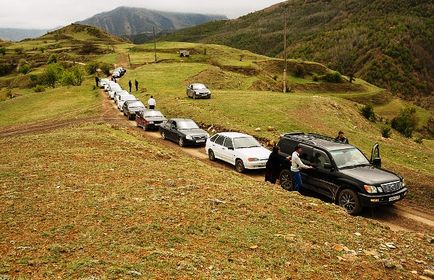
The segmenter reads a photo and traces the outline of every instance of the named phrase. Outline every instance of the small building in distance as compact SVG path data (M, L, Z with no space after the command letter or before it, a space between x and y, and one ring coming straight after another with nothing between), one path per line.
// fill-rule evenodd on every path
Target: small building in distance
M179 51L180 57L190 57L190 51L188 50L181 50Z

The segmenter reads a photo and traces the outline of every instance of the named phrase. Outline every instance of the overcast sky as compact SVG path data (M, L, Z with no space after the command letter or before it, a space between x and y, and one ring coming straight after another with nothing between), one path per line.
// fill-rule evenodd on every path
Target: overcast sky
M0 27L27 28L52 28L66 25L76 21L85 19L103 11L108 11L120 6L140 7L157 10L179 12L189 12L211 14L222 14L231 18L235 18L248 13L265 8L279 2L283 2L283 0L0 0Z

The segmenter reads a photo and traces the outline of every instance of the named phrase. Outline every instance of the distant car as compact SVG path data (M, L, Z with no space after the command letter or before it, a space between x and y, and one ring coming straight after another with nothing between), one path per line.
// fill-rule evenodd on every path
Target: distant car
M142 127L145 131L150 130L159 129L160 126L164 124L167 120L161 112L156 110L149 110L145 109L147 110L142 110L136 113L136 123L138 127Z
M112 81L109 80L109 81L104 84L103 87L106 92L108 92L110 90L110 86L113 85L117 84L116 83Z
M119 78L123 76L126 72L126 70L122 67L117 67L119 68L114 69L112 73L112 77L117 78Z
M186 92L188 97L191 98L195 99L200 98L207 98L207 99L211 98L211 91L203 84L198 83L194 83L187 86Z
M136 117L137 112L142 111L146 109L145 105L140 101L136 100L131 100L133 101L125 101L122 108L123 114L128 117L129 120L137 118Z
M110 80L106 78L101 79L99 80L99 84L98 84L100 88L104 88L105 90L105 86L109 83Z
M123 111L123 106L126 101L133 101L137 100L135 96L130 94L126 95L120 95L117 102L117 106L120 111Z
M207 140L205 148L207 154L210 160L214 161L216 158L234 165L236 170L241 173L245 171L245 169L264 169L268 160L271 151L265 148L252 136L235 132L225 132L216 134Z
M116 83L112 83L110 84L109 85L108 94L111 99L114 99L117 93L122 92L123 90L120 86L120 85Z
M114 97L114 101L117 106L118 104L119 100L121 96L126 96L131 94L129 92L125 90L123 90L115 92Z
M197 124L193 120L189 119L181 119L171 119L165 123L159 128L161 135L163 139L167 139L178 143L182 147L188 145L205 145L206 141L209 136L207 132L199 128Z

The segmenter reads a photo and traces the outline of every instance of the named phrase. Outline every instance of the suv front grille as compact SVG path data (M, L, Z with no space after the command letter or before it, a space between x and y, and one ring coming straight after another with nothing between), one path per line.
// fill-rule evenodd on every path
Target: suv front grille
M193 139L196 140L206 140L207 137L205 136L193 136Z
M383 191L387 193L396 191L400 189L401 187L401 182L399 181L395 181L397 182L393 182L381 184Z

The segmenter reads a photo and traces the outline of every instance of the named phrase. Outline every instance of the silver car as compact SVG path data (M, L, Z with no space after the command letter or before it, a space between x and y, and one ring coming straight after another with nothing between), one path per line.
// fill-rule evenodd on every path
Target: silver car
M186 92L188 97L191 98L195 99L200 98L204 98L208 99L211 98L211 91L203 84L198 83L194 83L189 85L188 84Z

